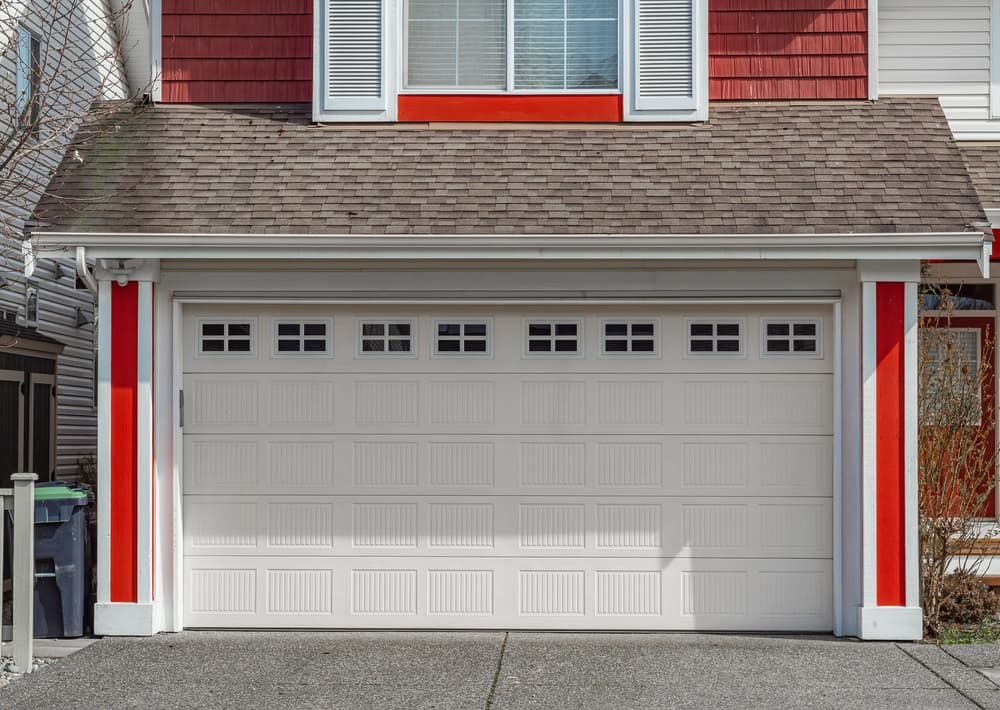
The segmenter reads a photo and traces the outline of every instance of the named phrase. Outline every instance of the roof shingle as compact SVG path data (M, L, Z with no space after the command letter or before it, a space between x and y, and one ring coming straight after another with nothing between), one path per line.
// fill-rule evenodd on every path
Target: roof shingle
M312 126L307 106L158 106L119 120L116 129L90 139L85 128L75 146L84 162L67 157L35 215L53 231L240 233L528 234L649 233L809 233L965 231L985 218L961 156L936 99L891 97L872 104L713 104L711 121L702 125L660 125L516 127Z

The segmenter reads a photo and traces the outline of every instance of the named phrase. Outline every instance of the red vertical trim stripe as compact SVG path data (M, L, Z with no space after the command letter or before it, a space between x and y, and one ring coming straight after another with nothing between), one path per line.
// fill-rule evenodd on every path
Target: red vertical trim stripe
M876 286L876 510L876 603L880 606L905 606L905 456L904 452L905 390L904 326L905 284L897 282L884 282Z
M111 398L110 415L111 437L110 470L110 597L112 602L137 602L137 395L138 365L138 284L132 281L124 286L113 284L111 288Z

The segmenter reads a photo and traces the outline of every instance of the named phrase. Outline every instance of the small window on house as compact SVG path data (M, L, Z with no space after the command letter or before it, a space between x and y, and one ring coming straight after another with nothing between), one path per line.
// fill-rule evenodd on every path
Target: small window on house
M732 319L724 320L690 320L686 321L687 335L687 355L730 355L735 356L742 355L744 351L743 342L744 324L742 320Z
M38 36L23 26L19 26L17 31L18 55L16 70L16 105L21 128L29 133L32 138L39 138L41 59L41 42Z
M989 283L976 284L954 283L947 284L936 284L921 295L920 310L950 310L957 311L980 310L993 310L995 306L995 300L994 285Z
M931 423L937 422L946 426L955 424L978 425L982 423L981 380L979 372L982 348L982 331L977 328L959 328L932 327L920 329L919 352L924 361L920 367L920 421Z
M478 355L488 355L490 351L489 344L490 330L488 321L437 321L435 325L435 355L473 354Z
M308 355L324 356L331 353L330 341L331 321L327 320L283 320L275 320L275 354L279 356Z
M590 0L586 2L553 2L549 0L457 0L447 3L430 0L407 0L405 33L405 89L451 89L505 91L562 91L613 90L618 88L619 70L618 3L613 0Z
M415 354L414 334L415 328L413 321L392 319L374 320L365 319L359 321L360 355L367 356L387 355L407 356Z
M640 354L651 355L657 352L656 342L657 330L655 321L607 321L602 324L602 353L608 355Z
M37 325L39 317L39 298L38 289L36 285L29 284L26 288L25 293L25 324L31 326Z
M204 354L218 354L229 353L251 355L255 352L254 341L255 321L248 320L216 321L200 321L199 326L199 353Z
M574 355L581 353L580 342L581 325L579 321L552 321L532 320L526 322L526 354L531 355Z
M763 343L763 354L767 356L793 356L816 357L821 354L821 325L819 319L792 319L784 320L766 319L762 321Z

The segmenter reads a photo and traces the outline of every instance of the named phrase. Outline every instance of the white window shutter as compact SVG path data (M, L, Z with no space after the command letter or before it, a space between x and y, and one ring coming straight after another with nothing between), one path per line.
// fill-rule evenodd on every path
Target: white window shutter
M630 99L631 118L638 120L696 120L706 107L707 79L707 0L631 0L632 37Z
M386 110L385 65L384 0L325 0L325 88L325 108L329 111L382 111Z

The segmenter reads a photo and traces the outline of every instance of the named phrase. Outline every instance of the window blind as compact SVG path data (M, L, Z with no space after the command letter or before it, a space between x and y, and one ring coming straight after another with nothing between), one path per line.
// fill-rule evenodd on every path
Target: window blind
M406 62L406 87L411 88L452 88L505 89L506 83L506 0L411 0L408 4Z

